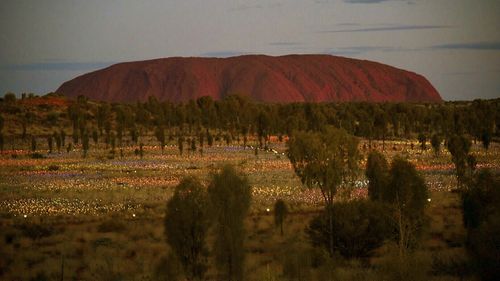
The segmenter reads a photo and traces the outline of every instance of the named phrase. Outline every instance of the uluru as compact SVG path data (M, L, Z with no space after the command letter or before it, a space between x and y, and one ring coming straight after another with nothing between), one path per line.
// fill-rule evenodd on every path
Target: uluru
M183 57L174 57L142 61L119 63L106 68L85 74L64 83L55 92L72 98L82 95L92 99L116 102L127 102L144 101L153 96L160 100L168 100L174 102L180 102L205 96L210 96L217 101L228 95L236 94L247 96L256 101L279 103L298 102L339 102L343 101L404 102L442 102L441 96L426 78L418 74L376 62L328 55L290 55L282 56L244 55L227 58Z

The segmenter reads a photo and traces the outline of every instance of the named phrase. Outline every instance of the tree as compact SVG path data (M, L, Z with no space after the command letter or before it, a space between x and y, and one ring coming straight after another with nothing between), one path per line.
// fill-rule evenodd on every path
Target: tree
M0 131L0 152L3 152L4 148L4 135L2 131Z
M387 186L389 178L389 167L388 163L383 154L377 151L371 151L368 156L367 165L365 173L368 180L368 194L370 199L374 201L382 201L382 193L385 187Z
M66 134L64 130L62 129L61 128L60 132L61 146L64 147L65 145Z
M200 155L203 156L204 139L204 134L202 133L200 133L199 136L200 151Z
M196 151L196 139L193 137L190 142L190 148L193 154L194 155Z
M84 133L82 137L82 145L83 153L83 157L86 158L89 148L89 137L87 132L84 132Z
M165 219L165 232L168 243L180 262L188 280L202 280L207 269L207 262L208 250L206 244L206 238L209 226L209 222L206 210L207 204L207 199L201 184L197 179L188 177L183 179L176 187L174 195L167 204L167 211Z
M282 237L283 235L283 224L288 214L288 209L286 204L282 199L278 199L275 203L274 208L274 217L275 225L280 227L280 233Z
M490 145L491 139L491 134L489 130L485 130L482 135L481 138L482 143L485 150L488 150Z
M31 151L34 152L36 151L37 147L36 137L34 136L32 136L31 141Z
M165 144L165 132L163 127L159 126L156 129L155 133L155 137L156 137L160 144L160 147L163 155Z
M452 157L452 162L454 163L456 172L457 179L460 186L466 183L467 179L467 175L472 168L469 164L472 161L468 161L469 157L469 153L471 145L470 140L461 135L453 135L447 142L447 147Z
M376 132L378 139L382 138L383 142L383 150L385 150L385 141L387 133L388 118L386 113L384 111L380 110L379 111L375 116L374 125L373 125Z
M407 249L416 245L423 226L425 216L424 211L428 197L428 190L423 177L419 175L414 165L408 161L398 157L393 160L390 171L390 178L387 186L382 193L382 200L390 204L394 212L394 221L396 225L397 231L398 244L400 249L400 254L403 255Z
M269 114L265 111L261 111L258 116L257 119L257 134L259 142L259 147L263 149L263 143L266 142L269 134L269 125L270 121L269 118Z
M4 123L4 119L2 115L0 113L0 132L3 131Z
M49 153L52 153L53 149L53 139L51 135L50 134L47 138L48 145L49 151Z
M436 156L439 156L440 151L441 139L439 135L437 134L433 134L431 138L431 144Z
M482 170L475 174L474 178L462 193L462 203L464 224L467 230L467 237L466 248L468 253L472 259L473 264L473 268L480 276L482 280L500 280L500 270L498 266L500 263L500 232L500 207L498 203L500 200L500 177L489 170Z
M421 146L421 150L423 151L426 150L427 147L426 146L427 138L425 134L424 133L420 133L418 136L418 140Z
M379 202L363 201L350 201L346 202L336 203L332 208L332 213L336 219L333 222L333 228L329 229L329 214L325 211L313 219L306 230L306 232L314 246L328 248L330 239L333 236L333 247L334 251L339 253L346 258L364 258L370 256L373 250L381 246L384 240L390 236L391 230L388 219L387 208Z
M243 267L245 254L244 245L245 232L244 225L244 220L250 207L251 195L251 188L246 177L238 174L233 167L228 165L223 167L220 172L212 174L208 190L212 208L213 215L215 219L215 239L213 251L215 255L215 261L221 280L243 280Z
M4 100L6 104L13 105L16 101L16 95L13 93L9 92L4 95Z
M54 138L56 143L56 147L58 151L59 153L62 145L62 144L60 135L56 132L53 132L53 140Z
M333 233L333 214L331 211L333 204L333 200L339 186L350 187L354 182L358 173L359 154L358 149L358 140L354 137L348 134L345 130L329 127L323 132L297 132L289 139L287 153L296 174L308 188L317 188L321 191L328 214L329 220L330 233ZM334 254L333 237L330 237L330 244L328 251L330 255Z
M92 138L94 142L94 143L97 147L98 144L99 134L97 130L97 129L94 128L93 132L92 133Z
M208 129L206 131L207 139L207 143L209 147L212 147L213 143L213 137L211 133L210 133Z
M178 141L178 147L180 155L182 156L183 152L184 144L184 138L181 136L179 136Z

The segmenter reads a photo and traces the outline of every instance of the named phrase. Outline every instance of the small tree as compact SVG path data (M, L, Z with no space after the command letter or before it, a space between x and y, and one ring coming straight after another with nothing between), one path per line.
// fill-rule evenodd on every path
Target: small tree
M212 147L213 145L213 137L211 133L210 133L208 129L207 130L206 132L207 136L207 143L209 147Z
M371 200L378 201L382 200L382 193L385 187L387 186L389 178L389 167L387 161L382 153L375 151L371 151L368 156L367 165L365 173L368 180L368 195Z
M47 138L48 145L49 151L49 153L52 153L53 149L53 140L52 136L49 135Z
M309 188L318 188L322 194L329 219L329 227L330 233L333 233L333 223L334 217L331 211L333 204L333 200L340 186L348 187L353 185L358 173L359 152L358 151L358 140L341 129L337 129L329 126L324 132L298 132L293 135L288 142L288 156L296 173L304 184ZM334 239L331 235L328 250L332 257L334 253Z
M208 191L211 203L213 215L215 219L215 239L213 251L215 256L216 266L219 272L220 279L237 281L243 279L243 267L245 254L244 245L245 232L244 225L244 220L246 216L250 205L251 197L251 188L246 177L238 174L232 166L224 166L220 172L212 174Z
M431 144L433 149L436 156L439 156L441 143L441 139L438 134L433 134L431 138Z
M347 202L336 203L333 207L332 212L335 218L331 232L330 233L328 212L323 212L318 216L313 219L306 230L306 232L314 246L328 248L330 237L334 237L333 247L335 251L347 258L364 258L370 256L373 250L381 246L385 239L389 237L391 233L387 212L387 208L382 204L378 202L364 201L351 201Z
M424 180L418 173L414 165L406 160L399 158L395 158L392 163L390 171L390 179L387 186L382 193L382 200L390 204L394 211L394 220L396 225L397 231L398 242L400 250L400 254L403 255L407 249L416 245L424 223L424 210L428 196L428 190Z
M418 140L420 144L421 148L422 152L423 151L427 149L426 145L427 139L426 135L424 133L420 133L418 136Z
M475 174L474 178L463 192L462 197L463 216L464 224L467 229L467 239L466 248L469 254L472 259L473 269L480 275L482 280L500 280L500 269L498 266L500 263L500 249L498 246L500 242L500 207L498 203L500 200L500 177L489 170L482 170Z
M97 147L98 143L99 135L98 130L94 128L93 132L92 133L92 138L94 142L94 146L95 144Z
M141 142L139 145L139 155L142 160L144 156L144 144Z
M458 182L460 186L466 183L467 179L468 170L473 169L470 167L468 159L470 159L469 154L470 149L471 145L470 140L469 140L463 136L459 135L453 135L447 142L447 147L452 157L452 161L455 165L456 174Z
M161 126L159 126L156 128L155 135L160 144L160 147L163 155L165 144L165 132L163 127Z
M62 128L60 132L61 146L64 147L65 145L66 134L65 132Z
M199 136L200 153L201 156L203 156L204 139L204 134L202 133L200 133Z
M191 139L190 148L193 154L194 155L196 151L196 140L194 137Z
M274 207L274 217L275 225L280 228L280 233L282 237L283 235L283 224L288 214L288 209L286 204L282 199L278 199L275 204Z
M182 156L183 152L184 144L184 139L181 135L178 139L178 147L180 155Z
M167 204L167 213L165 219L165 232L168 243L180 262L188 280L202 280L207 269L207 262L208 250L206 244L206 237L208 230L209 222L206 210L207 202L201 183L196 178L185 178L176 186L174 195Z
M83 153L83 157L86 158L89 148L89 137L87 132L84 132L84 133L82 137L82 145Z
M17 99L15 94L10 92L9 92L4 95L4 99L5 103L11 105L15 104L16 100Z
M34 152L36 151L37 147L36 137L34 136L32 136L31 141L31 151Z
M0 131L0 152L3 152L4 148L4 135L2 131Z
M491 139L491 134L489 130L485 130L482 135L481 138L482 143L485 150L488 150L490 145Z
M62 145L60 135L56 132L54 132L53 135L53 140L54 138L56 143L56 147L57 149L59 153Z

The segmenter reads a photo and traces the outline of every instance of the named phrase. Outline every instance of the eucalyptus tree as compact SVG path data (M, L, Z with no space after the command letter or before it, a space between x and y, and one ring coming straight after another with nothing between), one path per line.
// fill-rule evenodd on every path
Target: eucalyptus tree
M167 204L167 211L165 219L165 232L168 243L180 262L184 270L187 280L203 280L204 275L208 267L207 265L208 249L206 243L206 238L209 226L209 221L207 211L207 198L204 189L199 180L192 178L185 178L176 186L174 195Z
M309 188L316 188L320 190L324 201L329 220L330 236L329 247L328 251L332 256L334 251L333 222L333 214L332 209L335 195L340 187L351 187L358 175L360 155L358 149L358 139L348 134L345 130L332 127L326 127L324 131L320 132L295 132L287 143L288 148L287 153L296 174L300 179L303 184Z

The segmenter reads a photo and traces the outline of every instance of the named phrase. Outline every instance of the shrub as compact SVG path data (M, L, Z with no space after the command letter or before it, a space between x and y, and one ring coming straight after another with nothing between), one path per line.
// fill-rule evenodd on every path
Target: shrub
M45 237L51 236L54 232L52 227L46 225L38 224L31 224L27 223L19 226L19 227L24 235L32 239L33 240L37 240L42 238Z
M386 208L382 204L369 201L352 201L334 204L331 211L333 216L333 233L329 231L329 223L326 211L321 214L312 220L306 231L313 245L329 249L330 237L332 237L334 250L347 258L358 258L370 256L371 252L382 245L383 241L390 236L391 232L390 226L388 220L389 215Z
M367 165L365 174L369 182L368 185L368 192L370 200L382 200L382 193L385 187L387 186L389 178L389 169L387 161L384 156L384 155L377 151L372 151L368 156Z
M233 167L228 165L226 166L218 173L213 174L208 190L214 216L216 221L215 228L215 235L214 250L216 265L221 279L226 280L242 280L245 254L244 243L245 235L244 220L250 207L251 195L251 189L247 178L237 173Z
M47 158L42 154L37 152L36 153L32 153L31 156L32 159L43 159Z
M280 234L283 235L283 224L286 217L288 213L288 209L286 204L285 203L282 199L278 199L280 200L277 200L274 206L274 217L275 225L280 227Z
M500 246L500 207L498 203L500 200L500 177L487 170L481 170L475 177L466 190L462 194L464 224L467 229L467 242L466 246L473 263L473 268L480 276L482 280L500 280Z
M167 213L165 219L165 233L167 237L167 241L183 268L188 279L202 280L207 268L207 263L206 259L208 252L205 241L208 229L208 217L206 212L207 204L207 200L201 184L196 178L184 178L175 189L174 195L167 204Z

